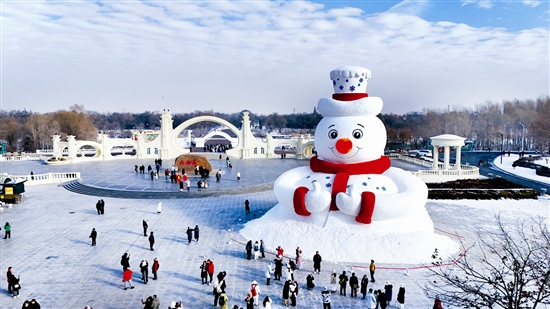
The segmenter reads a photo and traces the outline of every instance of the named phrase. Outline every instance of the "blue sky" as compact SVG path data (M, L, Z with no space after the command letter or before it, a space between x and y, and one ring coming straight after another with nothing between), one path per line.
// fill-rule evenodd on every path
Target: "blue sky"
M2 80L1 109L23 109L44 112L67 109L74 104L81 104L88 110L104 112L137 112L167 109L177 112L208 110L236 112L246 109L263 114L274 113L311 112L319 99L333 94L328 72L335 68L346 65L361 65L373 71L367 92L384 100L383 113L401 113L431 109L472 108L487 101L535 99L549 94L549 1L492 1L488 0L440 1L86 1L2 1Z

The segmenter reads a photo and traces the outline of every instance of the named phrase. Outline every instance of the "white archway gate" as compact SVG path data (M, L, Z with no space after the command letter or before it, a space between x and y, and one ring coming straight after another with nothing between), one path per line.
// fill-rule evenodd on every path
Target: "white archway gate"
M189 149L184 148L178 144L177 140L180 133L188 127L194 124L205 121L217 123L226 126L237 136L238 145L225 152L229 156L240 159L259 158L276 158L274 151L276 146L281 143L296 145L296 159L308 159L312 157L313 142L310 135L302 135L296 140L274 140L269 134L264 142L254 137L250 128L249 112L243 112L241 129L239 129L226 120L212 116L201 116L190 119L173 128L173 120L170 111L163 111L161 115L161 131L144 131L134 134L132 139L111 139L105 134L99 134L97 142L87 141L76 141L74 136L68 136L67 142L62 142L59 135L53 135L53 157L63 157L63 149L68 148L67 163L82 161L141 158L160 158L164 160L173 159L180 155L189 153ZM135 156L126 155L112 156L110 151L114 146L131 145L137 151ZM96 148L96 157L77 156L77 150L85 144ZM265 151L257 151L262 148Z

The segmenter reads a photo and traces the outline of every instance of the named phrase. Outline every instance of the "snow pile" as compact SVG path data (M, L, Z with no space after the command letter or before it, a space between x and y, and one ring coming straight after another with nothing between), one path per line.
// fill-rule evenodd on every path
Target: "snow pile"
M332 214L325 227L311 222L304 222L304 218L293 214L279 204L278 204L262 217L247 223L240 233L245 239L262 239L268 244L275 246L280 245L288 251L290 256L294 256L294 249L300 245L305 258L311 258L318 250L326 261L336 262L368 263L371 259L381 263L388 263L411 264L428 263L432 261L431 255L437 247L441 257L445 258L458 251L459 245L448 237L434 234L432 221L426 213L426 218L416 218L426 224L426 228L418 231L415 226L411 232L407 230L411 218L380 222L374 222L368 225L354 223L353 218L337 212ZM336 213L336 218L332 217Z

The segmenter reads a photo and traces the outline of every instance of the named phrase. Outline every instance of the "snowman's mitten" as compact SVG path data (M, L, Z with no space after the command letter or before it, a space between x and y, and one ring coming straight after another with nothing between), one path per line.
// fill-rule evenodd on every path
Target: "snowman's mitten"
M312 191L305 187L300 187L295 191L294 196L294 206L295 212L299 215L308 216L312 213L320 212L324 210L330 206L331 200L331 196L330 192L321 189L320 183L314 182Z
M348 189L348 193L341 192L336 195L336 204L339 210L348 215L353 216L357 216L360 210L361 202L361 191L357 186L352 184Z

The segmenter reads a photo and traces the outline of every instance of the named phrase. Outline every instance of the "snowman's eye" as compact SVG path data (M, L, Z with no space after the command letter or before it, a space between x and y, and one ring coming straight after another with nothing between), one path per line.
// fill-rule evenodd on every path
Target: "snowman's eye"
M328 135L330 139L334 139L338 137L338 133L337 130L333 129L329 131L328 134Z
M363 134L363 132L359 129L357 129L353 131L352 134L355 139L359 139L362 138Z

